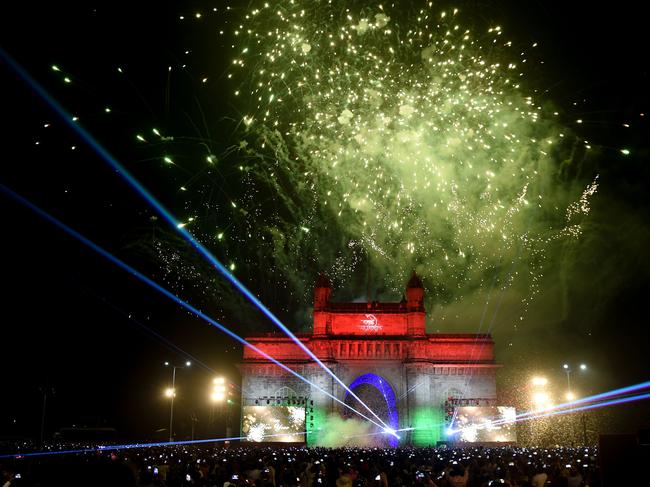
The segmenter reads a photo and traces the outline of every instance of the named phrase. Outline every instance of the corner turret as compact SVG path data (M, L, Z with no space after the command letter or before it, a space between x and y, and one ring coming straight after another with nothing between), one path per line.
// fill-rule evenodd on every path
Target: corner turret
M407 284L406 289L406 306L408 314L407 321L407 333L412 336L426 336L425 312L423 303L424 289L422 282L414 270Z
M424 311L423 301L424 289L422 282L417 275L415 271L413 271L412 275L407 284L406 291L407 303L407 307L409 311Z
M322 310L326 307L330 297L332 289L330 282L327 276L322 272L317 279L315 284L314 295L314 310Z

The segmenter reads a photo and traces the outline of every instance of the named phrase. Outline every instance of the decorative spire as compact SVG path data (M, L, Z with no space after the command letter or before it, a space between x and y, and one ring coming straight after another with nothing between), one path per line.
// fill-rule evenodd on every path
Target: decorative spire
M422 282L414 270L407 284L406 290L407 308L410 311L424 312L423 300L424 294L424 288Z
M331 289L331 284L329 280L329 279L325 273L320 273L316 281L315 286L317 288L327 288Z
M332 290L330 282L327 276L322 272L317 279L315 284L314 293L314 310L316 311L325 309L329 300Z
M421 280L417 275L415 270L413 270L412 275L410 279L407 284L407 289L412 288L422 288L423 290L423 285Z

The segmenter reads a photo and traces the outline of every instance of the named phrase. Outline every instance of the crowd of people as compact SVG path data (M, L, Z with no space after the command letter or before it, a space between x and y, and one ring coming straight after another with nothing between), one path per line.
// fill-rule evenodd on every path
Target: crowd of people
M479 447L449 448L339 448L335 449L296 447L243 446L168 446L114 450L102 449L90 452L58 454L57 449L70 449L70 445L49 448L49 454L33 456L26 455L0 459L0 467L3 477L1 487L64 485L68 486L179 487L482 487L490 486L535 487L549 486L558 487L599 486L599 481L596 447L566 448Z

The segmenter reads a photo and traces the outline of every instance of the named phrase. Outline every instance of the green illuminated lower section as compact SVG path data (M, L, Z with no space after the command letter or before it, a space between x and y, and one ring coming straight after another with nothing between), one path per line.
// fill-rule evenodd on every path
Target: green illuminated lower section
M415 429L412 433L413 446L436 446L437 441L443 440L443 431L444 425L443 412L442 408L434 407L422 407L414 409L412 425Z
M307 436L306 441L308 446L317 446L319 437L322 433L322 428L324 427L327 414L324 408L315 407L311 408L307 408L306 415L306 426Z

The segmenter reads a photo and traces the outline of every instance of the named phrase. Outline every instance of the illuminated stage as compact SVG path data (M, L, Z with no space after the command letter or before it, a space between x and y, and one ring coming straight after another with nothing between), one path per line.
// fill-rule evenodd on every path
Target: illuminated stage
M425 328L424 289L419 278L414 273L407 285L406 298L399 302L340 303L330 301L331 285L325 276L318 277L314 293L313 333L297 335L300 340L394 431L404 430L397 435L378 434L382 429L373 426L377 444L384 446L412 445L419 446L433 445L446 439L444 434L458 405L492 407L496 406L495 372L498 367L494 360L492 338L488 335L464 334L427 334ZM313 386L300 380L269 361L247 346L240 369L242 374L242 435L253 441L265 441L264 436L273 434L273 441L306 441L309 446L318 446L331 416L364 420ZM322 389L366 415L371 415L355 398L328 375L289 338L275 334L245 337L249 342L294 370ZM350 437L348 444L356 444L355 439Z

